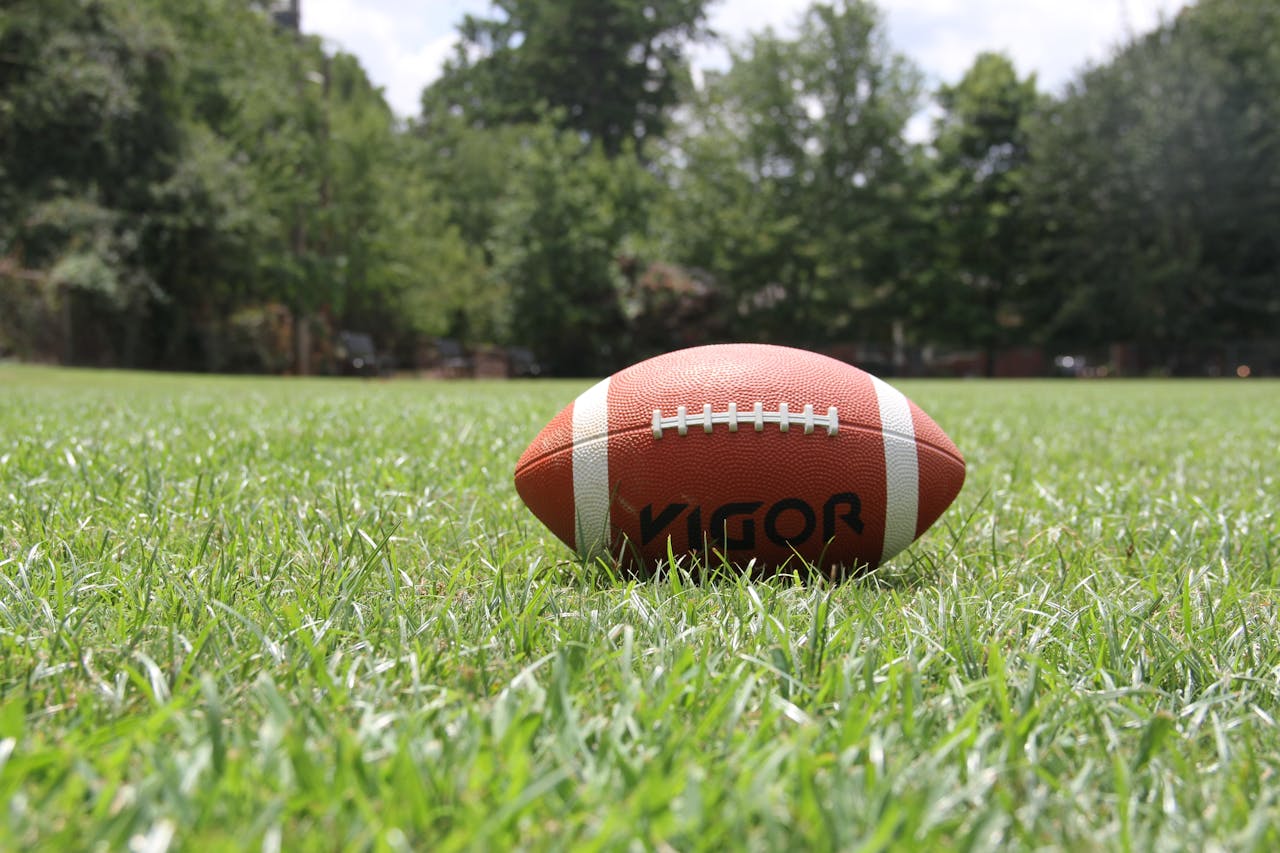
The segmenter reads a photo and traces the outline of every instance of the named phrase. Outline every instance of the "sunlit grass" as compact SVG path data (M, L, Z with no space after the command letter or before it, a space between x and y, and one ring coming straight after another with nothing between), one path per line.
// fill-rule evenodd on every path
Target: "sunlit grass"
M787 581L605 583L588 577L518 501L509 474L524 444L587 383L387 383L148 376L0 367L0 848L162 847L454 849L663 847L675 849L1174 848L1280 849L1280 671L1275 591L1280 580L1280 386L1273 383L900 383L964 450L970 465L965 491L936 527L877 578L832 587Z

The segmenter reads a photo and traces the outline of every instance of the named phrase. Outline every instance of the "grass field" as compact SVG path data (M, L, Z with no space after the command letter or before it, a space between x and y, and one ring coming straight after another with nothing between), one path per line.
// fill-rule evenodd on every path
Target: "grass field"
M878 577L832 587L787 581L605 583L587 577L520 503L509 478L517 456L540 427L587 383L384 383L152 376L0 367L0 849L662 849L1280 849L1280 642L1280 384L1260 382L900 383L968 455L969 480L952 510Z

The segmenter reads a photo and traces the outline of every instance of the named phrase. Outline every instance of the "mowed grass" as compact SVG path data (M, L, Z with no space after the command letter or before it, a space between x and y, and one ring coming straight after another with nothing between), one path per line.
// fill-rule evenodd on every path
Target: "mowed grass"
M877 576L834 586L792 580L611 582L583 570L522 506L510 481L515 458L545 422L588 383L439 383L201 378L0 367L0 848L93 849L929 849L1280 849L1280 654L1276 591L1280 575L1280 385L1273 382L900 382L969 457L969 481L955 505L928 534Z

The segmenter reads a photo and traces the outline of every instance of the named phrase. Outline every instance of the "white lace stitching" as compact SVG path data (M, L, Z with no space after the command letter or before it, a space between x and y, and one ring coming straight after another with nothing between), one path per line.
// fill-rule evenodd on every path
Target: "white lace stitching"
M680 436L687 435L690 427L702 427L704 432L711 433L715 424L726 424L730 432L737 432L742 422L752 426L756 432L762 432L766 424L777 424L781 432L788 432L793 422L803 425L804 435L812 434L816 428L824 428L828 436L836 436L839 431L837 407L828 407L826 415L815 414L812 404L806 404L798 417L789 411L788 403L780 403L777 411L765 411L761 402L755 402L749 414L739 415L737 404L730 402L724 412L713 412L711 403L704 404L700 413L690 415L686 406L678 406L675 416L663 416L661 409L653 409L652 432L655 439L662 438L665 430L674 428Z

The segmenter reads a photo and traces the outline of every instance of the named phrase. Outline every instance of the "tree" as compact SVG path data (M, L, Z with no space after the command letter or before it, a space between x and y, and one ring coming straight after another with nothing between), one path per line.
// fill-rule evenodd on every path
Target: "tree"
M156 233L149 264L161 272L163 297L149 307L161 359L168 364L200 363L215 370L225 362L226 319L241 306L284 302L299 319L337 301L341 287L332 239L330 192L330 106L327 95L330 61L315 40L300 40L274 26L262 10L243 0L195 0L180 4L147 0L136 4L171 32L180 46L174 72L178 95L172 108L183 129L180 178L162 197L165 227Z
M419 336L469 337L483 341L497 341L506 334L506 293L501 284L490 275L481 246L467 241L453 220L448 197L437 184L425 178L421 166L422 153L417 139L400 135L389 148L379 148L378 168L372 171L368 188L373 205L368 219L351 223L364 256L358 272L351 270L352 290L346 301L344 315L355 328L380 330L383 343L406 345Z
M1001 54L982 53L957 84L939 89L938 100L943 112L936 125L935 203L939 206L933 268L917 304L928 306L922 314L932 335L946 342L978 344L986 351L987 371L993 371L996 350L1026 339L1030 246L1035 237L1035 224L1024 204L1025 171L1029 156L1027 123L1040 105L1034 75L1020 79L1010 60Z
M151 223L148 217L156 189L171 177L182 148L182 130L173 113L175 44L169 33L132 7L110 2L87 3L55 0L48 2L19 2L5 9L0 37L0 152L5 188L0 197L0 251L28 267L44 270L64 301L68 326L79 315L124 311L128 322L111 336L117 357L134 361L139 344L138 309L161 291L146 256ZM69 328L63 333L68 347L79 337ZM75 359L82 355L68 348L63 357Z
M1052 336L1089 343L1134 342L1174 368L1178 353L1192 346L1271 336L1280 317L1280 251L1273 236L1280 225L1280 205L1273 187L1280 181L1280 72L1274 48L1280 41L1280 14L1274 4L1257 0L1205 0L1119 52L1109 64L1088 71L1034 129L1032 143L1034 199L1047 231L1036 270L1039 281L1062 295L1043 317Z
M563 375L589 375L616 370L626 353L625 323L621 303L622 282L618 259L625 236L641 228L652 178L630 158L607 158L599 144L583 143L578 136L545 125L531 128L514 174L518 176L501 206L492 241L495 275L509 291L512 341L532 347L549 371Z
M25 279L50 282L65 303L66 340L87 342L72 358L131 364L220 369L229 366L230 317L241 309L284 302L298 319L323 312L341 324L376 321L384 344L421 332L441 332L460 309L487 335L498 328L499 308L459 294L485 280L479 249L469 248L448 221L449 207L416 162L413 146L353 56L326 53L319 41L277 29L259 5L239 0L56 0L5 7L0 23L0 268L21 270Z
M900 306L895 298L911 275L918 231L911 214L918 175L903 131L918 102L919 75L906 59L890 50L879 13L869 2L815 4L804 16L797 38L785 40L770 31L752 38L724 75L712 77L670 159L687 165L677 175L677 197L668 207L676 261L711 270L736 311L739 334L781 342L824 343L850 337L885 338Z
M418 154L414 164L420 175L432 184L447 203L450 219L468 244L487 254L501 203L513 181L517 179L516 169L528 125L506 125L493 128L474 128L456 116L442 115L427 123L417 123L412 130Z
M681 77L686 74L685 52L688 41L701 35L707 0L495 0L500 17L484 18L467 15L459 28L461 39L441 78L424 93L424 116L429 120L441 113L459 113L471 124L488 128L511 123L535 123L545 112L554 111L562 128L575 130L600 143L608 156L616 156L630 144L637 153L650 140L664 134L669 110L676 104Z

